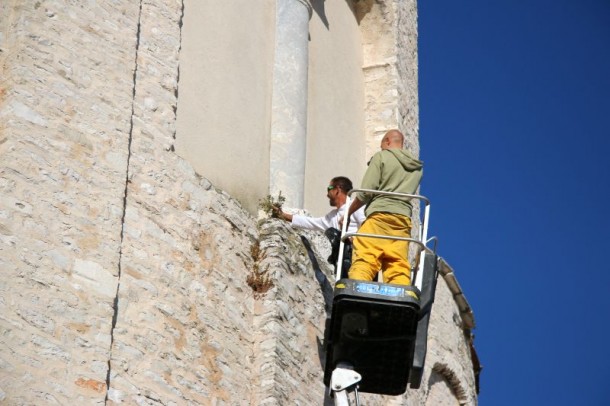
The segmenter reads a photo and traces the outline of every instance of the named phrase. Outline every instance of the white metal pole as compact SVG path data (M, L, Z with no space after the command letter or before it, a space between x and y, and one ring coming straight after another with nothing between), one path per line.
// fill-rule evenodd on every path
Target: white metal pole
M338 261L336 272L335 281L339 280L341 276L343 261L344 243L342 238L340 242L338 257L337 261ZM348 196L345 203L346 210L344 211L344 215L341 230L341 238L345 235L347 229L347 225L349 217L349 210L351 203L351 198Z

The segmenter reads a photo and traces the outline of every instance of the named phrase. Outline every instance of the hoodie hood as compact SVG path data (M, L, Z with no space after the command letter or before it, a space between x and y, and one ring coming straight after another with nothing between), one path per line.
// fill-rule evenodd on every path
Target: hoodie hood
M407 150L403 149L389 149L385 150L393 154L398 160L402 166L405 170L411 172L423 169L423 162L417 159L410 154Z

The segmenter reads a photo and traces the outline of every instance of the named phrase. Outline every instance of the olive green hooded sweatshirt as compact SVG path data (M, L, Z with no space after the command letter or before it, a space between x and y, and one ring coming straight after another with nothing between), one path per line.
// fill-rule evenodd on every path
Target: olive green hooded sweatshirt
M413 157L406 149L386 149L378 152L372 157L360 188L392 192L415 194L422 178L423 170L423 162ZM392 196L388 196L359 193L357 198L367 204L365 212L367 217L376 212L382 212L400 214L407 216L411 216L412 206L411 201Z

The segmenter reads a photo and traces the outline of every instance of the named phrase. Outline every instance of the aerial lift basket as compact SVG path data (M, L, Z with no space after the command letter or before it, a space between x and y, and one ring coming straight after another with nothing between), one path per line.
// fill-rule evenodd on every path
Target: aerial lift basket
M425 246L430 241L436 242L436 238L426 239L429 213L429 202L424 196L356 189L349 193L360 192L396 195L406 199L418 199L426 202L418 238L388 236L357 233L346 233L347 213L343 223L342 243L340 247L331 317L325 332L326 363L324 381L337 399L339 395L346 396L344 391L357 391L365 392L388 395L399 395L405 392L408 384L413 388L418 388L421 382L425 360L428 323L436 285L438 259L434 251ZM360 281L348 279L339 279L342 272L342 259L343 242L352 236L403 240L415 243L419 247L412 275L412 285L396 285L370 281ZM353 371L349 385L343 385L337 377L341 371Z

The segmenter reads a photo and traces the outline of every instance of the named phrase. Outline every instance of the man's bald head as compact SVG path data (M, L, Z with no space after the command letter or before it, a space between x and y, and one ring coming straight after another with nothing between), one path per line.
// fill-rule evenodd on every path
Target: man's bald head
M381 141L381 145L380 146L382 150L387 149L399 148L403 148L404 140L404 135L399 131L395 129L387 131Z

